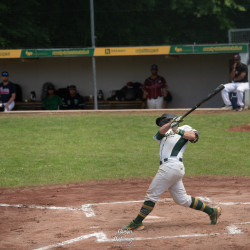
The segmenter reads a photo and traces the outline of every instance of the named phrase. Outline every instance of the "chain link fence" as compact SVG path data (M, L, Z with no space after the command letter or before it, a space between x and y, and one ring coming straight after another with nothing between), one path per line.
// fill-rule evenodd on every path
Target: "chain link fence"
M250 43L250 28L246 28L244 29L232 29L228 30L228 37L229 43Z

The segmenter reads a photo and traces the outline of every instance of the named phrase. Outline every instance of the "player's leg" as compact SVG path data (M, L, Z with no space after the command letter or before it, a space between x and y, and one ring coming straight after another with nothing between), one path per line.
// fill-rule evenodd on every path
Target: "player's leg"
M152 109L156 109L157 107L157 99L152 99L152 104L153 102Z
M157 97L159 98L155 99L156 105L156 109L162 109L163 108L163 104L164 100L163 97Z
M210 218L211 222L211 224L217 224L218 217L221 215L221 208L213 208L207 205L199 199L191 196L187 194L182 180L177 181L174 185L170 187L169 191L171 195L176 203L183 206L192 208L193 209L202 211L208 214Z
M191 197L192 201L190 208L194 208L193 209L202 211L208 214L210 218L211 224L213 225L217 224L218 219L221 214L222 209L219 207L211 207L207 205L203 202L197 198L193 197Z
M10 111L5 107L6 103L2 104L4 105L4 112Z
M154 99L147 99L147 108L150 109L154 109Z
M153 105L152 109L158 109L158 98L156 99L152 99L153 101Z
M152 181L146 193L145 200L147 201L149 200L154 202L155 203L156 203L163 192L164 192L172 186L175 182L181 178L180 176L175 173L177 173L176 169L172 169L169 165L170 164L163 164L165 165L161 165L156 175Z
M247 81L246 83L242 83L238 85L237 90L237 103L239 107L238 111L241 111L244 107L243 99L244 93L244 92L249 89L249 84Z
M15 104L15 101L13 101L8 105L8 109L6 108L5 107L4 112L10 111L14 108ZM4 107L6 104L8 103L4 103Z
M180 178L178 175L176 177L176 171L171 169L167 167L167 164L161 165L156 175L151 183L149 188L146 194L145 200L139 212L139 213L135 219L131 221L129 225L122 227L125 229L136 230L140 230L144 228L143 224L142 226L142 221L146 218L153 209L155 205L162 193L166 191L171 185L176 182L176 180Z
M232 104L229 98L229 93L232 92L236 91L237 86L233 83L229 83L224 85L225 87L222 91L221 93L223 101L225 105L224 109L232 109Z
M8 105L9 109L8 107L9 111L13 110L13 109L15 106L15 101L13 101Z

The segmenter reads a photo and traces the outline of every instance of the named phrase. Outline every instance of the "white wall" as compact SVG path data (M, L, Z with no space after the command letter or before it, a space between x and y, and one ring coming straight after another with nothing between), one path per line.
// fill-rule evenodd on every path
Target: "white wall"
M247 53L240 53L242 63L246 64L247 66L248 64L248 77L250 80L250 67L249 54ZM250 92L248 89L245 93L245 107L246 105L249 109L250 107Z
M30 59L23 61L21 59L3 60L0 61L0 69L8 71L10 76L10 80L21 85L23 92L23 99L30 98L30 92L34 90L37 94L37 99L40 99L41 91L43 83L49 81L53 83L56 88L61 88L71 84L74 84L78 86L80 92L85 95L89 95L92 91L92 85L91 62L90 58L46 58L35 59L37 60Z
M159 74L165 77L168 83L169 89L173 96L173 101L169 104L169 108L179 108L190 107L194 105L221 83L225 83L229 80L228 62L231 57L231 54L218 54L210 55L192 55L170 56L153 56L97 57L96 59L98 88L104 91L105 98L109 96L112 90L120 89L129 81L138 81L143 83L146 77L150 76L150 65L156 63L159 67ZM91 58L87 57L80 58L42 58L34 60L8 59L4 59L0 60L0 71L5 70L9 71L10 76L10 80L21 85L23 90L23 98L30 98L30 91L36 91L38 97L40 97L42 85L45 81L50 81L55 84L56 88L65 87L70 84L75 84L81 94L85 96L93 93L91 62ZM223 104L219 94L202 107L219 107Z
M183 55L181 56L155 56L121 57L97 58L97 79L99 88L106 89L105 93L113 89L118 89L124 84L129 81L135 81L144 82L145 78L150 75L150 66L154 63L158 64L159 68L159 74L165 77L168 83L169 90L173 96L173 101L169 104L169 108L174 107L172 108L190 107L196 104L202 97L206 97L209 92L222 83L227 83L229 79L229 66L228 62L232 55ZM219 107L223 104L220 96L218 95L202 107Z

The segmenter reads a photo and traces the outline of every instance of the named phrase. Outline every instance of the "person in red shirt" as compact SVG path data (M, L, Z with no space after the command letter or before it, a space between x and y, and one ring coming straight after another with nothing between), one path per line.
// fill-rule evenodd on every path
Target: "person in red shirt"
M158 66L154 63L151 67L151 76L145 80L143 88L143 99L142 108L146 108L146 104L149 109L159 109L166 108L167 104L167 85L166 81L163 77L158 75Z

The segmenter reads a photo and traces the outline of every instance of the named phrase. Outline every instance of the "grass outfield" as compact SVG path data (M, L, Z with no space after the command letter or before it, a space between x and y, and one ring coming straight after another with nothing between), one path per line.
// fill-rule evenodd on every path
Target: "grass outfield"
M87 180L104 179L108 178L145 177L153 176L157 170L159 161L158 152L158 144L151 138L158 129L154 122L156 115L150 114L104 114L92 114L81 116L77 115L65 116L6 116L0 117L1 139L1 145L0 186L38 185L64 183L79 182ZM189 145L184 156L184 162L186 169L186 176L211 175L244 176L250 176L250 156L249 151L250 133L244 132L230 132L226 129L230 127L249 123L249 113L238 113L233 114L215 114L191 115L186 118L185 122L198 130L200 134L200 139L198 143Z

